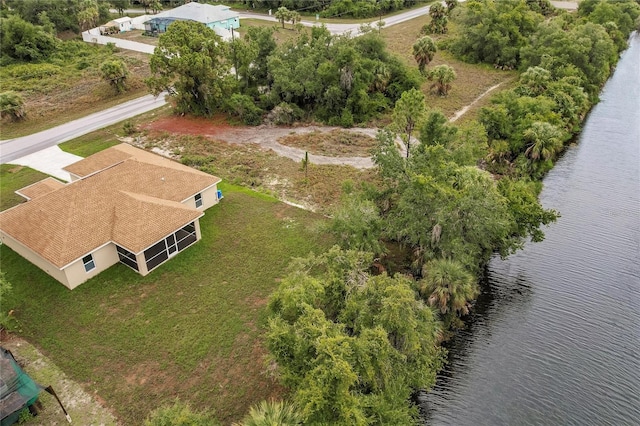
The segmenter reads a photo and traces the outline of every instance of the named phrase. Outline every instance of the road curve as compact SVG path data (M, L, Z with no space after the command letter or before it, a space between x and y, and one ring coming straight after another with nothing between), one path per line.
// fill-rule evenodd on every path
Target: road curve
M91 132L114 124L129 118L160 107L166 104L163 94L159 96L147 95L121 104L105 110L84 117L44 131L26 136L8 140L0 141L0 163L3 164L24 156L78 137Z

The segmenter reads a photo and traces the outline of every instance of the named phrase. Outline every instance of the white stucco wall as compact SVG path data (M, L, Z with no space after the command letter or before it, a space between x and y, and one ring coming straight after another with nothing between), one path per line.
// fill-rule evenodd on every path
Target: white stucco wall
M202 197L203 205L199 210L203 211L211 207L219 202L217 195L217 184L205 190L200 193ZM189 198L181 203L191 207L195 207L195 195Z
M73 289L81 284L119 262L115 244L110 243L91 253L96 267L92 270L86 273L82 258L67 266L63 271L66 276L67 286L68 288Z
M99 35L99 29L94 28L94 29L89 30L82 33L83 41L91 43L106 45L108 43L113 43L116 47L124 49L142 52L142 53L153 54L155 46L147 44L111 37ZM93 31L97 29L97 34Z
M12 237L4 232L0 230L0 240L9 247L24 258L64 285L69 287L66 275L57 267L32 251L32 250L16 240Z

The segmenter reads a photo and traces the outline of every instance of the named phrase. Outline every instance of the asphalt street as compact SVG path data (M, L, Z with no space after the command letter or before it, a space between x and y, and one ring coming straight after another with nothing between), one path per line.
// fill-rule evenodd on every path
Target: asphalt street
M50 129L26 136L0 142L0 163L4 164L16 159L38 151L78 137L91 132L165 105L164 94L159 96L147 95L121 104Z

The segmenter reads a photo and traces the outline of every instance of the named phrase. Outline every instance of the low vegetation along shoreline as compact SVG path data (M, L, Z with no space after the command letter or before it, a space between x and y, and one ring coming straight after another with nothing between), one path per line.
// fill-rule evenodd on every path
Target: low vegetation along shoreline
M149 149L158 146L184 163L224 178L225 200L202 219L203 240L144 278L119 265L70 292L6 247L0 247L5 277L14 287L5 298L24 334L85 388L100 395L123 423L141 424L156 407L170 407L162 415L178 412L226 424L273 410L286 414L290 424L414 424L419 413L409 400L413 391L431 387L447 356L440 343L462 326L479 291L478 276L494 252L506 256L521 248L525 240L541 241L543 226L557 219L558 212L544 210L537 199L542 179L576 133L625 46L626 35L637 26L640 8L634 1L584 0L575 14L557 11L547 1L487 2L471 0L462 4L452 1L431 8L430 16L406 24L404 44L394 45L397 27L369 31L356 39L338 38L319 28L276 43L271 28L248 29L244 39L199 50L212 36L204 27L183 22L173 25L157 44L176 55L153 55L147 84L155 93L173 86L172 111L203 117L230 116L247 124L317 122L345 126L374 123L386 128L374 140L334 135L287 136L280 142L312 152L345 156L371 152L375 168L361 172L345 166L322 166L283 158L252 144L226 144L215 136L153 132L149 114L128 123L129 136ZM120 125L67 144L65 149L86 154L116 142ZM32 171L3 165L2 191L38 177ZM448 122L453 113L499 82L500 87L455 123ZM319 215L278 202L272 195L317 208ZM190 65L197 59L208 64L205 70ZM260 400L284 400L252 408ZM385 38L400 59L385 49ZM176 398L192 406L172 405ZM233 63L239 75L228 74Z

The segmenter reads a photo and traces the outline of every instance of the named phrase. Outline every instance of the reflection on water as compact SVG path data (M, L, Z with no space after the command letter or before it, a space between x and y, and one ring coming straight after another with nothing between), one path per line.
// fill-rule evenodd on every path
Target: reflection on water
M546 230L546 239L541 243L527 245L524 250L506 260L493 259L488 268L485 287L468 328L449 343L450 361L430 394L420 396L426 423L464 425L575 424L640 425L640 37L636 35L602 94L602 100L591 113L577 146L570 148L547 177L541 199L545 207L560 210L562 217Z

